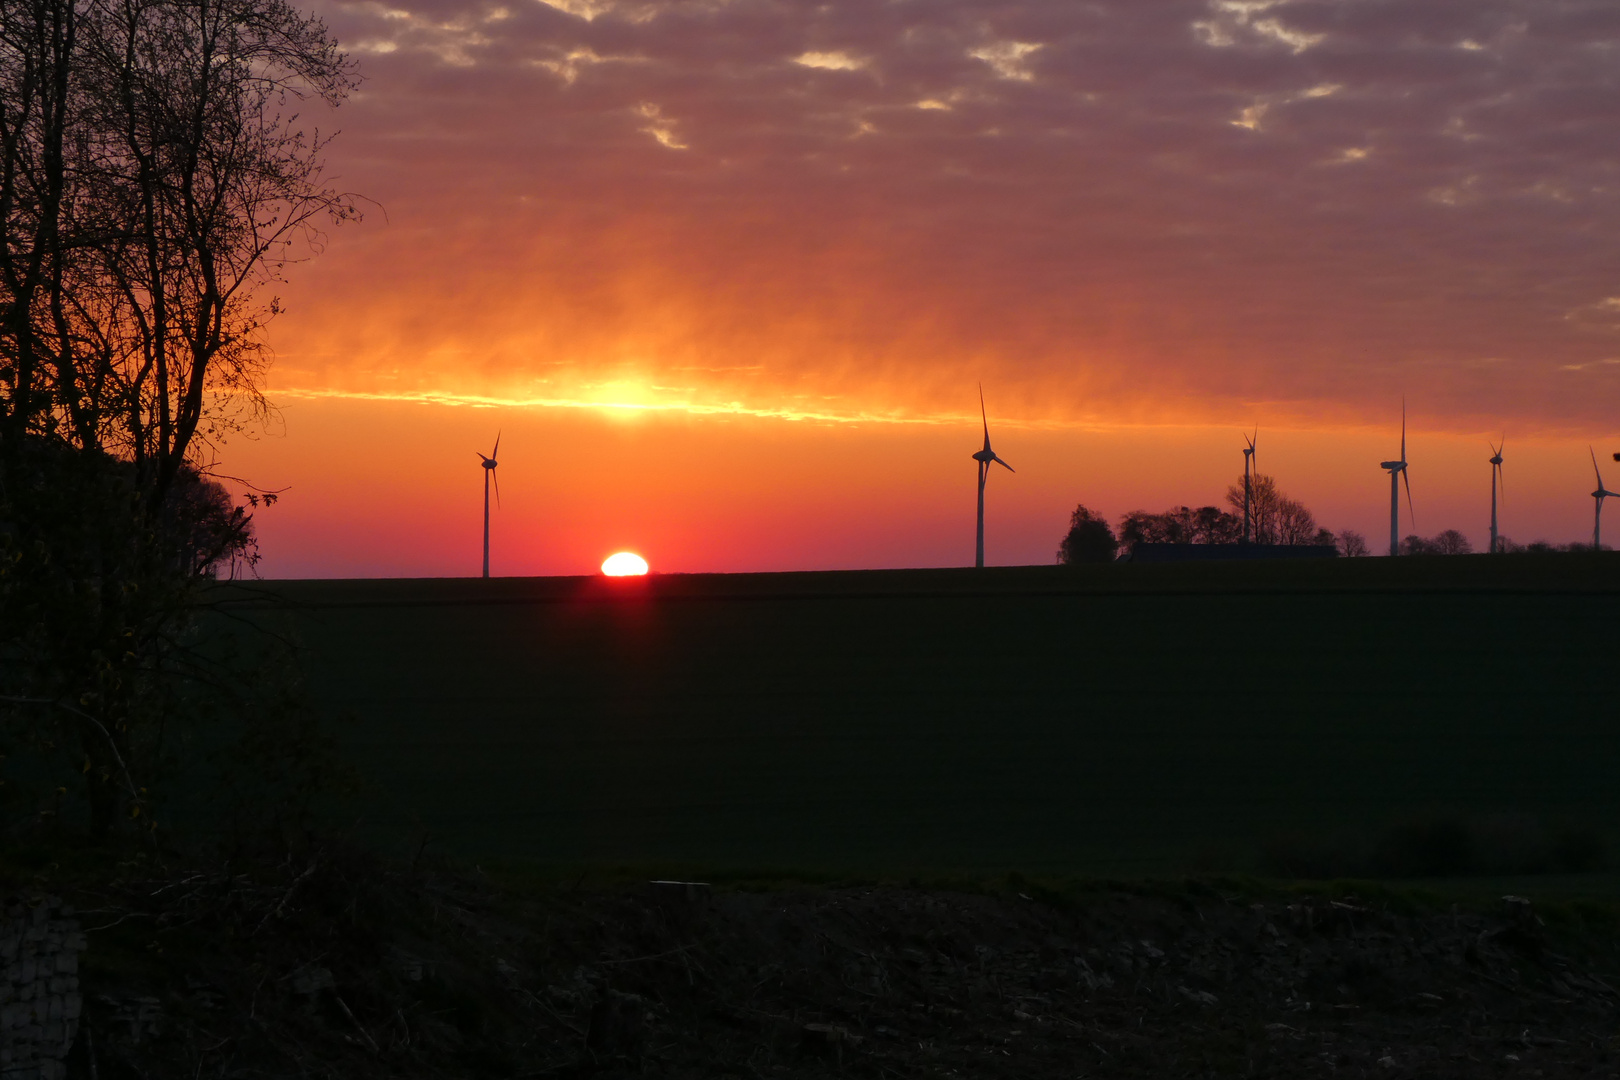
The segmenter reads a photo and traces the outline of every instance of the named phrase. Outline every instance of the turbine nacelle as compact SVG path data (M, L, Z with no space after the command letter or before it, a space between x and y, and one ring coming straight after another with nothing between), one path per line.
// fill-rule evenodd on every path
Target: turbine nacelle
M1011 466L994 454L989 448L976 452L971 457L986 467L992 462L1001 464L1010 471L1014 471Z
M1393 472L1398 472L1404 470L1407 466L1406 461L1385 461L1380 463L1380 468Z
M982 449L971 456L987 470L989 464L993 462L1001 464L1010 471L1015 471L993 452L988 432L987 415L985 414L982 389L982 384L980 388L981 404L981 420L984 438Z
M1618 493L1608 491L1601 476L1595 456L1595 452L1589 448L1594 468L1594 472L1598 485L1597 490L1591 493L1593 497L1601 503L1604 498L1615 495Z
M1616 494L1607 490L1597 463L1595 452L1589 445L1589 450L1597 483L1597 489L1591 493L1595 501L1594 526L1593 541L1592 546L1594 550L1601 550L1601 513L1603 505L1605 499Z

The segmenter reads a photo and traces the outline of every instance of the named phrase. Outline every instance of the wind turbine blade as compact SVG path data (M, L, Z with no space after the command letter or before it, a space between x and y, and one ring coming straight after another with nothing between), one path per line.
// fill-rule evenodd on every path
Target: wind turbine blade
M982 382L978 387L981 400L981 420L983 425L985 444L986 449L990 445L989 440L987 422L987 417L982 390Z
M1408 472L1407 468L1401 468L1401 475L1402 479L1405 486L1409 508L1409 515L1413 528L1416 529L1415 520L1415 509L1412 502Z
M1497 483L1500 501L1505 505L1505 483L1502 465L1499 464L1495 466L1497 477Z
M1405 463L1406 457L1406 404L1403 396L1401 445L1400 454L1400 460Z
M1602 490L1604 486L1601 477L1595 456L1595 452L1589 443L1589 450L1594 468L1594 473L1597 479L1599 489Z
M997 456L993 456L992 460L1001 464L1010 471L1014 471L1011 466Z
M495 441L494 447L490 456L492 460L498 457L498 451L501 433L498 429L497 439Z
M498 473L498 468L490 470L494 483L497 506L499 508L501 504L499 488Z

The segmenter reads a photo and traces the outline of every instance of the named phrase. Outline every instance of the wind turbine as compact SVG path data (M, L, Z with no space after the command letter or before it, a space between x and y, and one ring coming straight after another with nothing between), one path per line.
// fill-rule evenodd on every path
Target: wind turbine
M1494 453L1489 460L1493 467L1492 476L1490 534L1489 552L1498 553L1500 546L1498 523L1498 493L1500 488L1503 501L1505 501L1505 485L1502 480L1503 450L1505 446L1505 434L1502 443L1491 447Z
M982 568L984 564L984 495L989 466L993 462L1001 464L1010 471L1015 471L993 452L989 436L981 384L979 388L981 399L981 419L984 430L983 448L972 455L978 464L978 498L976 556L975 568Z
M1602 480L1595 457L1595 451L1589 446L1595 473L1598 481L1598 487L1592 494L1595 500L1595 510L1593 544L1593 550L1601 550L1600 539L1601 512L1604 499L1617 493L1607 491Z
M500 436L499 432L490 456L485 456L480 452L474 451L481 459L484 472L483 546L483 562L482 575L486 580L489 576L489 509L491 480L494 479L496 501L499 506L498 478L495 473Z
M1256 428L1253 436L1244 435L1247 445L1243 451L1245 460L1244 501L1244 524L1243 543L1249 543L1252 539L1251 487L1251 473L1257 473L1257 452L1256 448L1258 429Z
M1394 556L1399 555L1399 538L1398 507L1400 482L1405 481L1410 515L1415 527L1415 511L1412 506L1405 449L1406 431L1405 404L1403 399L1401 445L1400 460L1380 462L1380 467L1388 471L1391 476L1392 492L1389 555Z

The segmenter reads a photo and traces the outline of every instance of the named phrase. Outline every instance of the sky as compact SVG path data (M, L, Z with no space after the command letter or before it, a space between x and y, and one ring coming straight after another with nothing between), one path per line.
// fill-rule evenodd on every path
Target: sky
M1620 485L1620 6L1574 0L1099 0L671 0L323 1L316 9L365 76L360 91L320 123L335 183L368 199L364 221L337 228L277 289L286 310L270 329L272 423L221 448L219 470L285 494L258 518L265 576L455 575L478 572L483 476L474 453L503 438L492 559L495 574L585 573L622 546L671 571L949 565L971 561L981 382L997 451L1019 471L990 478L988 561L1049 562L1077 502L1108 514L1215 503L1242 468L1240 431L1261 428L1261 465L1330 527L1388 540L1388 478L1377 462L1397 455L1405 399L1417 533L1456 528L1486 543L1490 439L1508 438L1504 531L1520 541L1591 539L1591 443Z

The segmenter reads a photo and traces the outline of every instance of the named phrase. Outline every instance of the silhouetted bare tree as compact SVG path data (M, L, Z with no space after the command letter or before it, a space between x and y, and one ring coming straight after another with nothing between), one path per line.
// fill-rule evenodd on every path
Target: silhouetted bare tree
M58 379L61 409L70 416L91 417L115 405L114 451L131 458L156 503L161 500L194 450L194 440L218 438L263 409L264 325L280 309L276 297L263 295L291 261L320 246L319 223L354 217L354 200L324 182L321 156L327 140L295 111L304 98L338 104L354 86L353 68L319 22L280 0L172 0L115 6L113 16L88 19L83 27L83 98L87 130L81 167L92 226L99 225L96 263L87 269L96 286L90 363L73 378ZM85 446L95 437L81 422L76 435Z
M1128 546L1138 543L1223 544L1239 542L1242 535L1242 519L1211 505L1195 509L1182 506L1157 514L1139 510L1122 515L1119 534L1121 544Z
M1431 538L1424 538L1414 534L1403 539L1401 543L1402 553L1407 555L1424 554L1448 555L1471 554L1473 549L1466 536L1455 529L1444 531Z
M1300 502L1281 492L1272 476L1257 473L1250 479L1249 502L1253 523L1253 538L1256 543L1291 545L1331 545L1335 542L1331 531L1319 527L1309 510ZM1241 520L1245 494L1243 481L1240 477L1236 483L1228 487L1226 500Z
M120 801L138 812L144 734L188 699L168 685L198 582L252 550L249 514L202 474L210 446L263 409L264 326L280 307L270 290L290 263L320 248L319 225L355 216L354 200L324 182L321 157L327 138L297 113L302 101L336 104L355 86L354 70L318 21L281 0L0 0L0 707L38 744L82 756L95 832L105 831Z
M1464 534L1454 529L1448 529L1434 537L1431 544L1437 553L1447 555L1471 554L1473 550L1470 542Z
M1367 557L1370 553L1366 538L1358 532L1346 529L1337 534L1336 540L1340 555L1344 557Z

